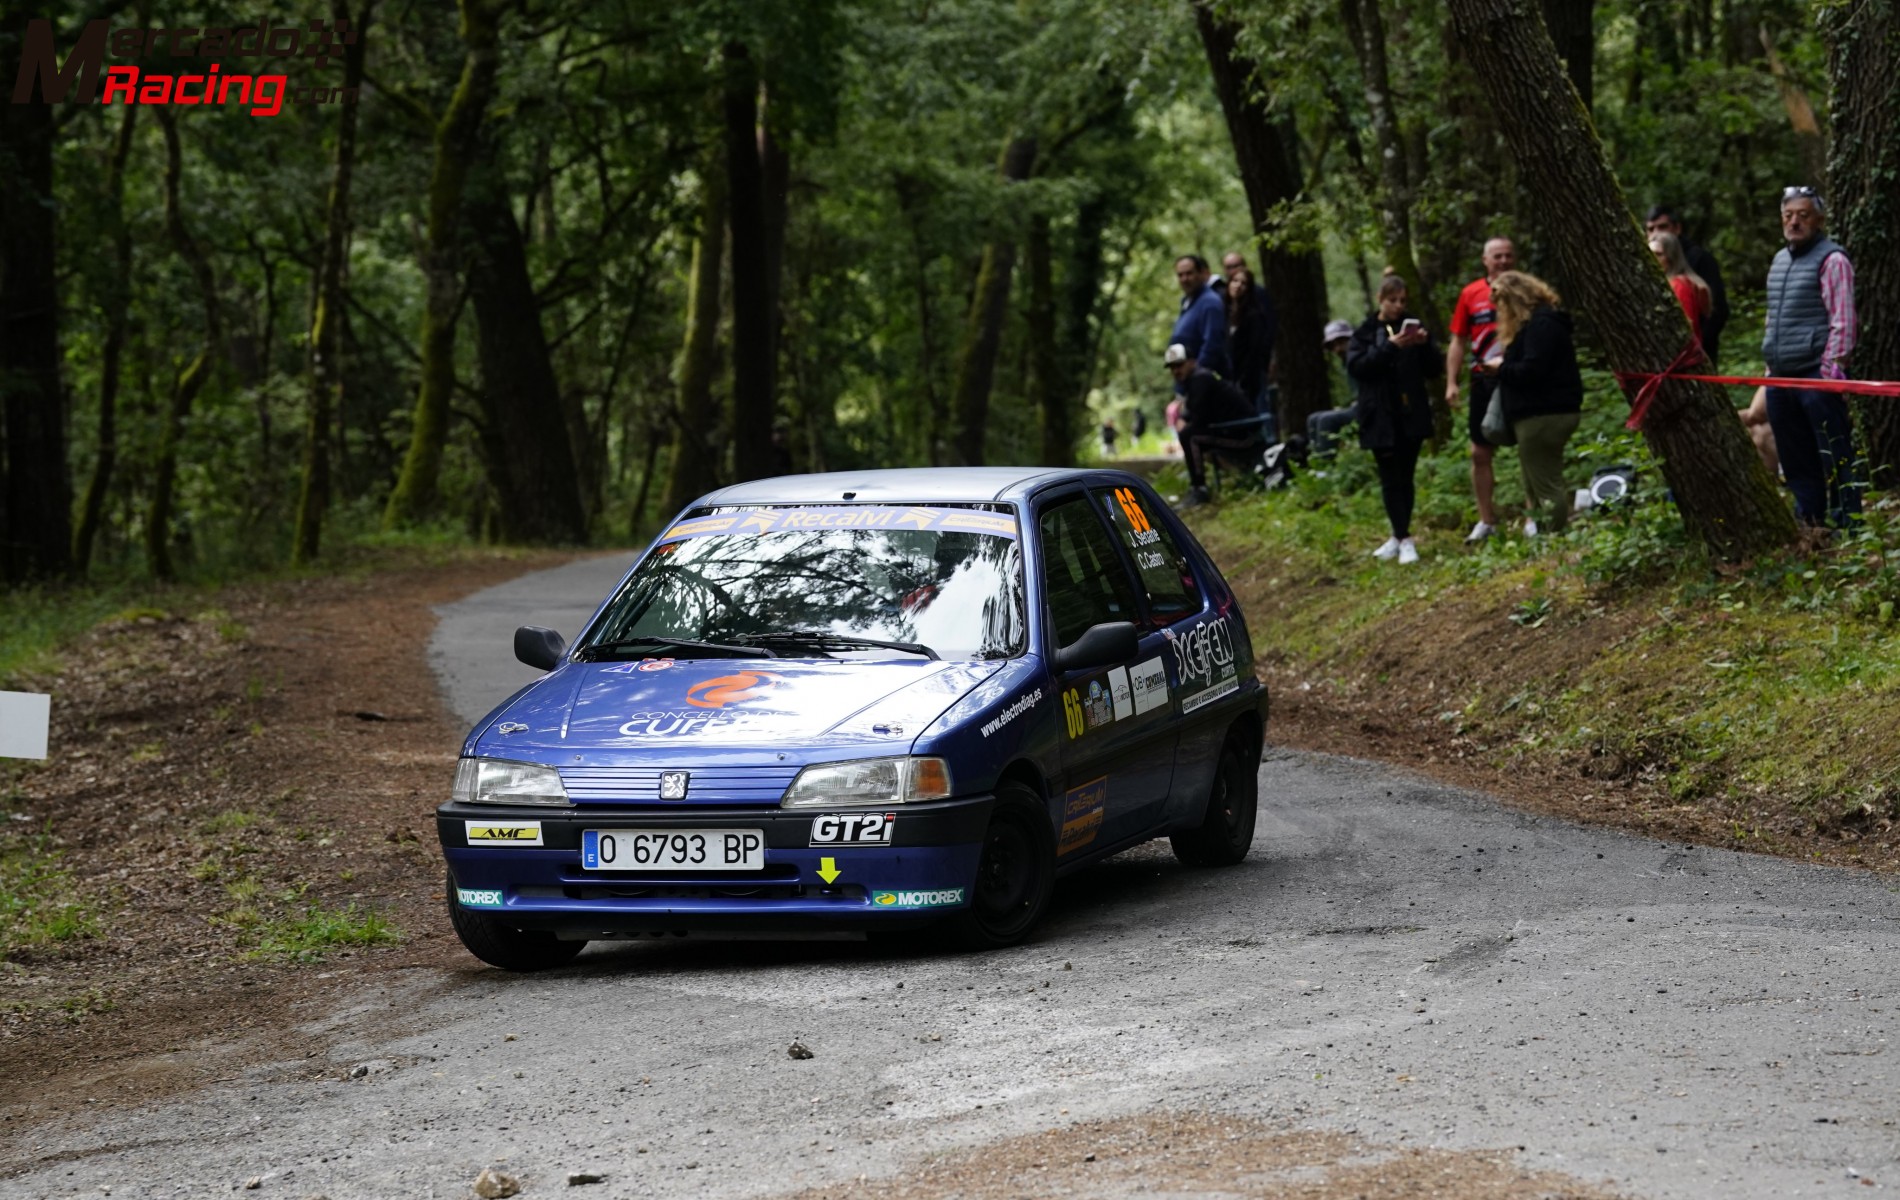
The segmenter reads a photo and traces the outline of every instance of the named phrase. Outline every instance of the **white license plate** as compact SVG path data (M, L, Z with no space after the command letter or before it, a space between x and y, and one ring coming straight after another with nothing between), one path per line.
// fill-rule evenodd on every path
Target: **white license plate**
M582 831L583 869L602 871L667 871L683 869L709 871L759 871L765 868L765 848L763 831L755 829L682 830L611 829Z

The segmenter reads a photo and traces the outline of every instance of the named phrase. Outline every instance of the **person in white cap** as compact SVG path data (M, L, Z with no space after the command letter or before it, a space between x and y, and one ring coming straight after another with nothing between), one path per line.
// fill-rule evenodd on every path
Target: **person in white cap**
M1336 436L1358 419L1358 381L1347 371L1346 378L1352 401L1347 406L1314 413L1308 417L1307 437L1310 454L1323 457L1336 453ZM1343 369L1348 345L1353 332L1353 326L1345 320L1333 319L1323 328L1323 348L1339 360Z

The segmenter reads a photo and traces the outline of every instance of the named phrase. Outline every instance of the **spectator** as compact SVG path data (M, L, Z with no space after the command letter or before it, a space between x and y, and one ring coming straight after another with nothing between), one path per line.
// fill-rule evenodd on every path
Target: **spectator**
M1463 288L1453 312L1449 329L1451 340L1447 362L1445 399L1448 406L1456 409L1459 402L1460 382L1467 344L1474 355L1470 402L1468 408L1468 435L1471 448L1471 479L1479 518L1465 540L1469 543L1480 542L1495 531L1497 523L1494 501L1495 477L1493 464L1494 448L1482 435L1482 422L1496 384L1494 376L1478 371L1481 364L1494 363L1501 350L1496 339L1496 315L1491 296L1491 279L1515 266L1515 248L1510 239L1499 237L1486 241L1482 255L1486 275Z
M1351 400L1346 407L1313 413L1308 419L1308 444L1312 455L1326 457L1334 454L1337 434L1358 419L1359 382L1348 370L1345 374ZM1347 321L1334 319L1324 327L1322 338L1324 349L1337 357L1344 368L1346 362L1348 346L1354 329Z
M1352 335L1346 354L1347 372L1359 382L1359 443L1374 454L1391 537L1372 553L1379 559L1397 559L1400 564L1417 563L1419 556L1410 526L1415 503L1415 472L1421 446L1434 430L1426 379L1441 368L1442 357L1421 322L1407 315L1407 287L1401 276L1389 275L1382 280L1378 294L1378 309Z
M1648 245L1663 269L1673 291L1688 320L1692 332L1700 341L1711 304L1711 292L1707 282L1687 264L1679 239L1668 233L1650 234Z
M1262 359L1262 375L1264 380L1271 376L1273 348L1276 344L1278 326L1277 311L1270 294L1262 282L1253 277L1243 256L1235 252L1230 252L1223 256L1223 274L1229 284L1238 272L1247 271L1254 285L1253 294L1264 317L1264 333L1263 340L1267 350Z
M1099 433L1104 458L1111 458L1115 454L1118 432L1112 418L1103 420Z
M1184 398L1177 435L1189 470L1191 490L1179 507L1186 510L1208 502L1210 496L1206 485L1205 468L1207 456L1216 455L1239 466L1264 449L1257 425L1250 424L1255 412L1237 387L1199 365L1184 345L1178 343L1168 346L1163 358ZM1237 428L1228 423L1249 422Z
M1138 440L1144 437L1147 431L1147 419L1145 413L1141 408L1137 407L1133 412L1131 420L1132 436Z
M1731 315L1726 290L1719 267L1709 251L1685 238L1682 223L1672 206L1658 203L1649 208L1644 228L1648 234L1667 233L1679 239L1687 266L1707 284L1710 294L1710 307L1697 330L1708 365L1712 368L1717 364L1720 336Z
M1517 440L1528 501L1525 536L1537 536L1541 515L1544 528L1556 533L1567 525L1574 493L1563 481L1563 450L1580 423L1583 392L1570 315L1560 309L1561 298L1547 283L1526 273L1506 271L1492 279L1491 292L1496 308L1498 338L1505 348L1495 373L1506 417Z
M1267 317L1257 298L1258 290L1249 271L1243 267L1231 275L1227 283L1227 306L1230 355L1233 365L1233 381L1253 404L1256 412L1266 412L1267 369L1271 354L1270 333Z
M1183 296L1170 343L1185 346L1188 356L1205 369L1222 376L1228 375L1230 368L1226 345L1226 308L1222 291L1209 286L1210 274L1206 260L1196 255L1186 255L1177 259L1173 267Z
M1785 188L1780 209L1785 246L1774 258L1767 277L1767 308L1763 352L1770 376L1843 380L1857 337L1853 268L1843 249L1825 235L1825 203L1814 187ZM1844 397L1812 389L1769 387L1765 407L1788 487L1794 493L1797 518L1812 526L1827 521L1839 526L1858 518L1861 508L1850 420Z

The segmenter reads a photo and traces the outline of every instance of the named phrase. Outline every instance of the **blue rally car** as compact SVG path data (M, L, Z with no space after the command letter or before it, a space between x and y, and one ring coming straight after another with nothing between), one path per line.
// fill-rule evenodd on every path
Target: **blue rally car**
M437 811L453 925L472 954L495 966L525 971L566 963L590 940L692 932L861 931L940 922L966 946L1001 947L1024 939L1046 909L1057 877L1144 840L1167 835L1182 862L1209 866L1239 863L1251 845L1268 702L1236 598L1203 549L1142 479L1116 471L972 468L824 474L766 480L717 490L686 510L632 567L571 646L549 629L518 629L516 656L548 673L499 705L465 739L450 801Z

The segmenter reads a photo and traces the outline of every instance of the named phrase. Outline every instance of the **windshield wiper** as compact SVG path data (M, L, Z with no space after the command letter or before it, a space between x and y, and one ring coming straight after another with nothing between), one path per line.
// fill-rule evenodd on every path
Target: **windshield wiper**
M575 657L585 661L596 661L598 652L609 652L636 646L652 646L670 648L681 648L722 653L743 657L757 655L775 658L779 656L764 646L742 645L658 636L643 636L633 638L590 644L576 653Z
M935 661L940 657L932 648L919 643L885 640L846 634L815 631L785 630L781 631L751 632L730 635L760 642L772 642L816 648L881 648L921 655Z

